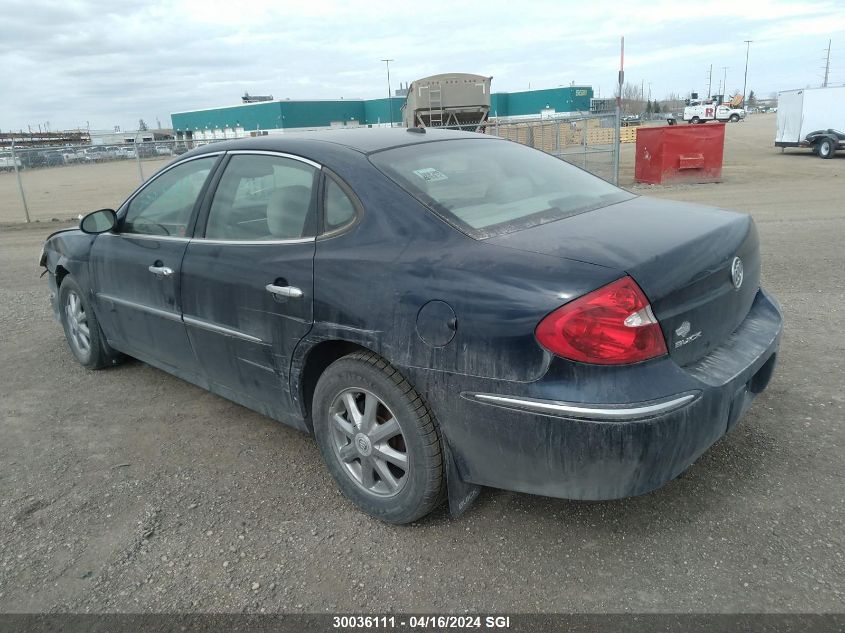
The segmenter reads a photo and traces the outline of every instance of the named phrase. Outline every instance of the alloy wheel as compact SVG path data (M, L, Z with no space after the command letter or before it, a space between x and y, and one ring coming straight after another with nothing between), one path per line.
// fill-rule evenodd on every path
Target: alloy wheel
M86 358L90 355L91 349L91 336L86 314L80 297L77 292L72 290L67 293L64 307L69 341L79 356Z
M398 421L384 402L373 393L359 388L350 388L339 393L334 399L329 409L329 420L332 436L332 447L346 474L359 486L369 493L379 497L393 497L401 491L408 479L410 464L405 439Z

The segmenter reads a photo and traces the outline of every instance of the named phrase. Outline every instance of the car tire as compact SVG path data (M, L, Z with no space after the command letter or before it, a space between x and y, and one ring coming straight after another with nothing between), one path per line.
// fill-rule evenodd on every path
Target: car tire
M427 404L400 372L375 353L361 351L341 358L327 368L318 381L313 398L313 427L318 446L330 472L344 495L365 513L389 523L404 524L421 518L441 504L445 497L444 457L438 424Z
M700 121L699 117L695 116L690 120L691 125L692 124L698 124Z
M59 311L61 321L70 350L78 362L85 368L94 370L117 364L121 358L121 354L112 349L107 343L86 294L74 278L68 275L62 280L59 290Z
M834 157L836 149L832 140L828 138L824 138L819 140L816 145L817 149L817 153L821 158L826 159L830 159Z
M734 122L734 123L738 122L740 118L739 115L735 114L732 114L730 117L730 122Z

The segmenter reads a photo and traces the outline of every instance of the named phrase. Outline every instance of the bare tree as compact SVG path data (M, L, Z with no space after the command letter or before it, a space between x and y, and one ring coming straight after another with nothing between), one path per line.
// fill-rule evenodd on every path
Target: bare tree
M661 105L662 112L674 112L683 110L686 101L676 93L669 93L663 98Z
M623 85L622 94L622 108L625 113L629 114L642 113L645 109L645 103L642 97L640 86L627 82Z

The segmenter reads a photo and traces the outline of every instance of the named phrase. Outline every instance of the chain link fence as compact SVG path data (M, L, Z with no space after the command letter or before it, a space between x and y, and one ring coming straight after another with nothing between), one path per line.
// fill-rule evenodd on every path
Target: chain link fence
M97 208L114 208L151 175L178 156L201 145L226 139L162 140L110 145L106 144L0 148L0 222L67 220ZM549 118L487 123L484 133L527 145L551 154L611 182L615 179L613 167L616 148L616 129L614 115L596 115L571 118ZM636 139L636 128L621 128L621 142L630 142Z
M495 121L488 126L488 133L497 136L530 146L553 155L611 182L615 180L613 167L616 150L616 122L614 114L590 116L512 121L499 123ZM621 142L627 142L628 138L636 134L623 129Z
M67 220L97 208L114 208L142 183L162 167L183 153L214 140L195 141L159 140L133 143L26 147L8 146L0 148L0 222Z

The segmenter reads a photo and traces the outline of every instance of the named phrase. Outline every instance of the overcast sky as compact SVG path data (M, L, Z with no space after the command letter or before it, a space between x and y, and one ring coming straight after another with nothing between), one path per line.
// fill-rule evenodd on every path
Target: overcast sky
M0 130L36 128L48 122L52 129L81 127L135 129L139 118L169 128L171 112L239 103L243 91L289 99L379 97L387 94L385 67L379 60L390 56L392 85L441 72L468 72L493 76L494 92L556 87L571 83L592 85L598 95L611 97L619 60L619 36L626 37L626 80L651 86L653 98L695 90L706 93L708 69L712 63L714 94L726 67L729 92L742 91L746 39L752 39L747 86L763 98L778 90L821 84L827 39L832 38L831 83L845 84L845 2L841 0L802 2L650 0L604 3L591 0L546 2L484 2L308 0L285 1L149 0L1 0L0 5L0 82Z

